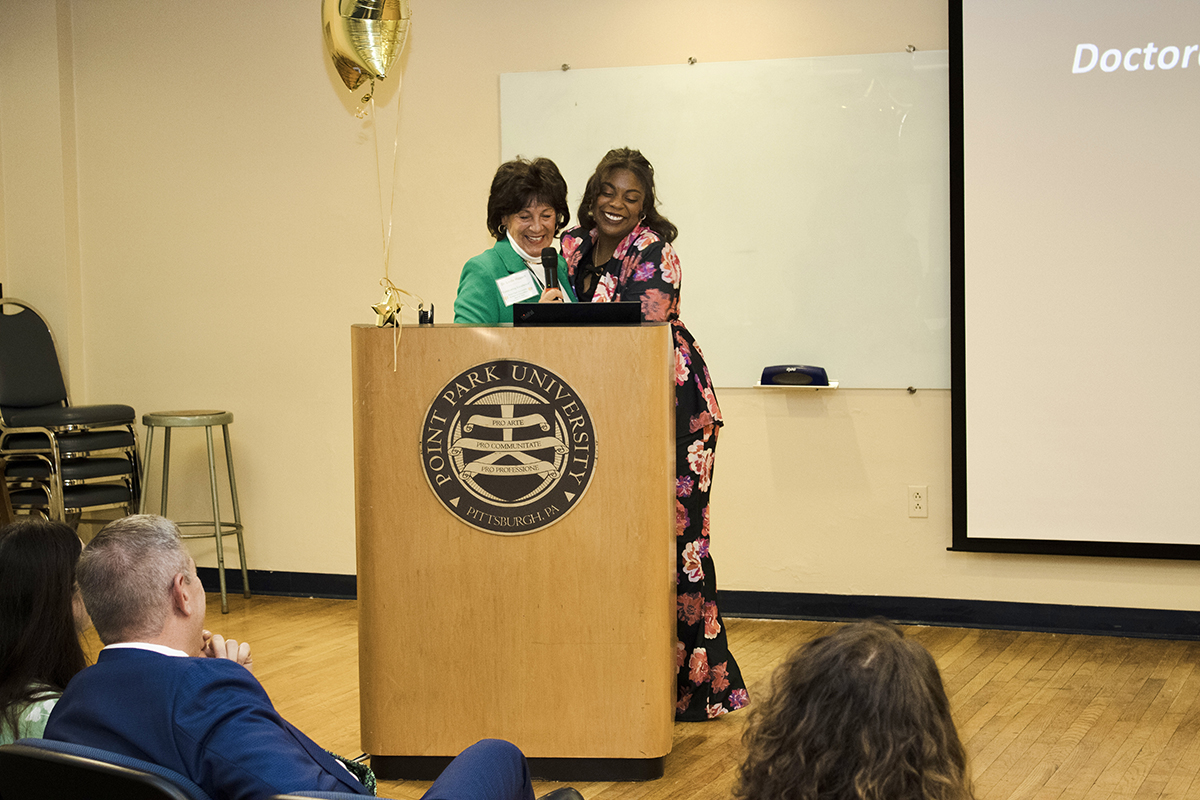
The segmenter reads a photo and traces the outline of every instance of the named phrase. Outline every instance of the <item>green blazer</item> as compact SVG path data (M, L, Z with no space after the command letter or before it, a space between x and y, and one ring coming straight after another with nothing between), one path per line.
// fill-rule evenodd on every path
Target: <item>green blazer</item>
M526 270L525 263L505 238L500 240L490 249L470 259L463 268L454 307L454 323L496 324L513 322L513 308L505 305L495 280ZM570 287L565 259L560 255L558 259L558 273L560 288L574 303L576 299ZM535 293L520 301L536 301L540 293Z

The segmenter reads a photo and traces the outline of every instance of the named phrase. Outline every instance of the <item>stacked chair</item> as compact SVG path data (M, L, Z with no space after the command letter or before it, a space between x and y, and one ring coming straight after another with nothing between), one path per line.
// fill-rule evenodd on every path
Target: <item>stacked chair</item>
M140 468L133 407L118 404L71 406L54 338L42 316L24 301L4 297L0 301L0 458L4 466L4 479L14 514L37 514L74 524L85 510L124 508L126 513L136 512L140 493Z

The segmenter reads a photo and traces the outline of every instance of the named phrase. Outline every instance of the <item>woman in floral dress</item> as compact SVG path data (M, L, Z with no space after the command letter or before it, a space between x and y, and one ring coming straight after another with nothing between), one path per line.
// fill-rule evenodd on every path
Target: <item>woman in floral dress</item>
M678 230L655 209L653 166L635 149L610 150L589 179L579 209L580 226L563 233L561 243L570 281L580 302L640 301L643 321L670 321L675 343L676 436L677 640L676 662L678 677L676 720L691 721L708 720L749 705L749 699L738 665L729 650L726 635L718 609L715 571L709 551L709 498L717 436L722 420L711 379L698 346L679 318L681 272L679 260L671 244Z

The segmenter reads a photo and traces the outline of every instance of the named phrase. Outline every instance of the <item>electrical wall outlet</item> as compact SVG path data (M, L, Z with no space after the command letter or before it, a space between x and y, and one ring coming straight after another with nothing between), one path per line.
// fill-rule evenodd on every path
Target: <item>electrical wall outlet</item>
M914 518L928 518L928 487L924 485L908 485L908 516Z

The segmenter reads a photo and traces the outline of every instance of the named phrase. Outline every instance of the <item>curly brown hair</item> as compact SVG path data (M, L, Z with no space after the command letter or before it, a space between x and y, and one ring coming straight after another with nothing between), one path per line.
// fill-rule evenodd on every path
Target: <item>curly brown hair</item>
M492 181L487 208L487 229L498 242L505 237L502 222L505 217L520 212L534 202L544 203L554 209L556 214L556 235L562 231L570 219L566 182L555 163L550 159L541 157L530 160L519 157L500 165Z
M630 171L642 185L644 191L643 202L643 224L653 230L666 242L672 242L678 237L678 228L657 210L653 167L640 151L627 148L618 148L609 151L601 160L586 185L578 212L579 223L585 229L590 231L596 227L593 211L603 184L614 171L622 169Z
M930 652L884 620L852 623L800 647L773 675L771 698L755 707L743 740L748 752L741 767L735 797L747 800L973 800L964 749L956 731L938 668Z

